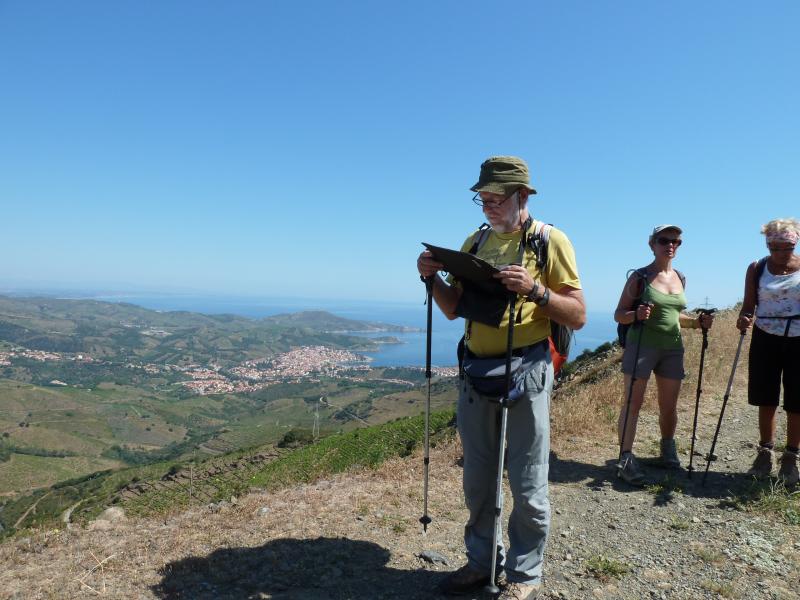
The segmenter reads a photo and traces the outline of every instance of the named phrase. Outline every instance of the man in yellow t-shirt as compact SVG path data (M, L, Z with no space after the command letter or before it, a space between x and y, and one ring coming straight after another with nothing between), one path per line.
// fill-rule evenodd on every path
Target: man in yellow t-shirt
M541 588L543 554L550 523L550 509L547 484L549 451L549 403L554 373L547 341L551 319L578 330L586 321L585 305L572 245L559 229L550 229L546 263L540 272L534 251L528 247L529 235L537 224L529 217L528 200L536 191L530 184L527 163L518 157L493 156L482 163L478 181L471 189L491 228L483 234L479 247L474 249L476 234L469 235L461 250L474 250L477 256L502 270L495 276L507 291L517 293L513 337L514 354L522 358L522 370L517 376L522 395L509 408L507 436L507 469L514 502L508 525L509 547L507 553L499 535L498 548L491 548L494 530L494 502L499 436L498 417L500 404L475 387L480 382L462 373L457 411L458 428L464 451L464 494L470 517L464 531L468 563L447 576L439 585L443 593L468 593L489 583L492 561L496 560L497 572L505 571L507 581L498 599L533 599ZM504 356L507 350L509 315L505 313L497 327L481 315L481 302L468 285L450 278L448 282L437 274L443 267L428 250L419 255L417 265L420 276L433 278L433 298L448 319L465 317L466 357L493 358Z

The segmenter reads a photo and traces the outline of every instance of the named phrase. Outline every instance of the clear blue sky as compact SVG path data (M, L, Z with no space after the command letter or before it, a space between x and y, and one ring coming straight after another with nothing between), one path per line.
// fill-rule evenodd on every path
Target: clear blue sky
M758 226L774 217L800 216L800 3L711 1L407 2L0 1L0 289L51 286L369 299L422 300L414 263L422 240L456 247L483 218L469 200L481 160L492 154L516 154L527 158L538 193L532 205L533 214L564 229L574 243L590 311L610 310L615 304L627 270L648 263L647 234L655 223L672 222L683 225L685 242L674 265L687 274L689 303L731 304L740 297L746 263L766 253Z

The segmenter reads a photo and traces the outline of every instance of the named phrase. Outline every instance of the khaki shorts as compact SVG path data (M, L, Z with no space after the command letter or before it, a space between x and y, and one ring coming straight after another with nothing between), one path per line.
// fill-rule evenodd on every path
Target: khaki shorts
M685 378L685 373L683 363L684 349L660 349L642 345L639 349L635 378L641 380L649 379L651 371L660 377L671 379L681 380ZM622 372L628 376L633 372L634 361L636 357L636 344L628 344L624 352L622 363Z

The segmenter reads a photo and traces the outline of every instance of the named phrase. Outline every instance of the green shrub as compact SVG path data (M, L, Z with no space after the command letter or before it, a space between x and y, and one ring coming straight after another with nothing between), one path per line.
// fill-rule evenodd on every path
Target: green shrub
M283 448L296 448L310 444L313 442L313 434L311 430L300 428L295 428L288 431L277 444L278 447Z
M288 485L313 481L321 477L359 467L375 468L389 458L408 454L424 440L424 416L404 418L381 425L330 436L315 444L303 447L267 465L251 479L248 484L273 489ZM430 422L430 435L435 435L447 429L453 418L453 410L431 413Z

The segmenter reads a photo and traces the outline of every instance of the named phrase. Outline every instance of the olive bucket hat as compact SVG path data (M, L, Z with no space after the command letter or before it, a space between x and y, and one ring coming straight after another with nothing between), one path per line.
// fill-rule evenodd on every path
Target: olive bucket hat
M536 194L536 190L530 185L528 166L523 159L511 156L493 156L482 162L478 182L469 189L475 192L487 192L507 195L524 186L532 194Z

